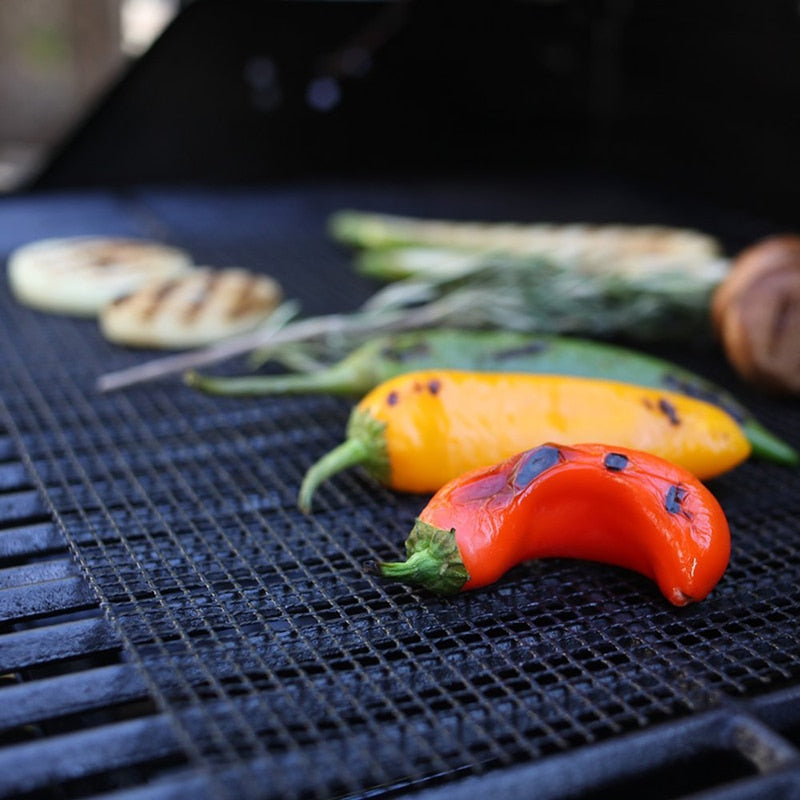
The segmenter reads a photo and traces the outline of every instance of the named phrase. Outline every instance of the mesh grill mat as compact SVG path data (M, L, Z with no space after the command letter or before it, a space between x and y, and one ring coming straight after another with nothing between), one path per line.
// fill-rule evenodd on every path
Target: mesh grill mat
M172 380L101 396L92 387L98 374L142 361L143 355L106 344L93 323L47 316L16 305L3 287L0 297L3 426L82 570L121 644L126 673L116 692L143 685L161 716L134 737L140 762L165 763L145 788L128 775L126 796L306 797L379 796L458 783L465 793L521 789L523 779L539 780L540 796L578 796L579 776L649 767L660 745L689 765L692 748L729 778L779 774L795 761L800 647L795 621L800 611L800 476L784 468L752 461L712 484L732 523L734 547L730 568L709 600L684 610L668 607L650 582L622 570L566 560L523 565L490 589L442 601L372 577L364 563L396 557L422 499L383 491L355 470L321 488L316 513L305 517L294 508L297 486L306 467L340 438L350 406L331 397L237 400L203 397ZM323 235L326 212L343 205L483 217L534 216L525 192L499 195L417 187L392 190L319 187L305 190L38 197L10 201L0 208L4 248L38 236L89 232L136 233L187 246L200 262L244 265L274 273L309 313L353 308L370 288L348 271L348 260ZM707 212L702 219L679 220L679 213L624 193L605 198L603 214L690 222L724 236L734 247L760 233L759 223ZM716 358L686 352L672 357L728 385L777 432L800 444L800 421L795 404L749 394ZM578 193L557 212L573 218L589 208L590 196ZM0 779L1 796L30 793L36 784ZM110 747L86 741L74 760L90 762ZM47 741L24 753L41 769ZM620 743L592 763L585 755ZM523 769L533 765L547 768L532 779ZM7 763L26 764L21 750Z

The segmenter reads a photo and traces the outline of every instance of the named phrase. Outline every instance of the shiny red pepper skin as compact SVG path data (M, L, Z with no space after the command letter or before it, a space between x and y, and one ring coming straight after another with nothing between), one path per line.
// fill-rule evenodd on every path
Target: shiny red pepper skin
M407 543L408 562L381 565L383 574L419 583L441 594L489 585L515 565L534 558L563 557L597 561L632 569L654 580L670 603L681 605L704 598L724 574L730 555L730 532L724 513L711 492L689 472L656 456L639 451L596 444L569 446L547 444L514 456L495 466L471 472L446 484L421 512ZM448 552L448 536L456 546ZM426 567L408 571L414 564Z

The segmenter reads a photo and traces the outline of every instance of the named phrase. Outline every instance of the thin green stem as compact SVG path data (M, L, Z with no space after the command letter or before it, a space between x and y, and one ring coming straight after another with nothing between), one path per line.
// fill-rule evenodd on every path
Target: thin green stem
M455 531L442 529L417 519L406 542L407 561L401 562L379 562L378 567L383 577L399 580L414 586L420 586L436 594L443 595L457 594L469 579L469 574L463 562L455 537Z
M366 463L368 459L368 451L363 442L357 439L348 438L339 445L317 461L306 473L301 484L298 496L298 507L305 513L310 513L313 497L318 487L326 480L347 468Z

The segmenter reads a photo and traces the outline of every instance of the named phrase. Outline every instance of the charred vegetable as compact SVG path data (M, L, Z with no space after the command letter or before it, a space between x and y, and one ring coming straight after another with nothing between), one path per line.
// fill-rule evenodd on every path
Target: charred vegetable
M323 392L328 393L361 396L386 380L411 371L434 368L572 375L631 383L680 393L718 405L733 416L750 442L755 456L786 464L796 464L800 458L795 450L768 431L730 393L697 375L667 361L619 346L576 338L503 331L476 331L440 329L399 333L372 339L332 366L311 373L217 377L190 372L184 378L189 385L207 393L240 396Z
M362 273L381 280L395 281L370 300L370 309L383 311L452 296L471 298L469 327L480 325L542 332L596 335L620 334L635 340L709 338L708 308L712 292L727 273L728 263L714 238L695 231L657 226L528 224L459 222L344 211L331 217L328 227L336 240L360 248L355 264Z
M353 313L309 318L226 341L205 351L157 360L101 376L97 383L102 392L215 363L243 353L267 349L273 353L294 343L310 344L333 337L354 339L388 332L449 325L461 328L594 335L618 334L632 340L683 339L709 335L708 308L711 292L727 271L727 261L720 257L718 242L703 234L666 228L611 226L490 225L454 224L403 218L404 237L395 237L397 218L343 211L330 219L331 233L341 241L368 249L364 257L401 259L402 280L384 287ZM387 243L424 244L423 263L412 251L413 269L406 271L409 251L380 252ZM419 231L439 228L438 241L428 241ZM534 248L524 243L531 239L551 244ZM440 265L452 260L445 270Z
M703 480L733 468L750 455L750 445L733 419L716 406L675 393L620 383L576 377L444 370L428 370L406 374L383 383L363 398L351 413L345 441L314 464L304 477L299 496L299 507L308 511L316 488L328 478L346 468L361 464L380 482L400 491L432 492L465 471L498 462L525 447L548 441L569 443L598 440L655 453L686 468Z
M355 210L341 210L330 217L328 227L333 238L351 246L371 250L403 247L442 248L453 251L507 253L553 257L573 265L580 264L597 271L639 272L643 269L673 271L704 263L720 257L722 248L713 237L693 230L660 226L528 223L455 221L366 212ZM392 272L392 277L409 272Z
M460 476L439 490L420 514L406 542L407 561L379 564L381 573L444 595L489 585L514 566L530 559L562 557L590 560L632 569L654 580L667 600L679 606L705 598L724 573L731 553L729 527L723 511L711 492L691 473L653 455L634 450L595 444L568 446L547 444L515 455L501 463Z

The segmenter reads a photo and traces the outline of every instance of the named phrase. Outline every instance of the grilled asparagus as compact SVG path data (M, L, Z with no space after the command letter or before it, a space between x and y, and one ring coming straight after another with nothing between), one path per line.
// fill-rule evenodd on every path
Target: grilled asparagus
M369 250L410 247L443 249L447 253L490 253L521 256L540 256L583 272L609 272L632 276L655 272L684 272L690 277L698 270L717 278L725 264L719 242L713 237L693 230L663 226L651 226L578 224L458 222L344 210L336 213L329 220L329 231L334 239L348 245ZM415 251L396 260L365 262L373 276L394 279L428 271L437 250ZM715 270L709 267L709 262L718 262ZM381 264L391 268L382 273Z

